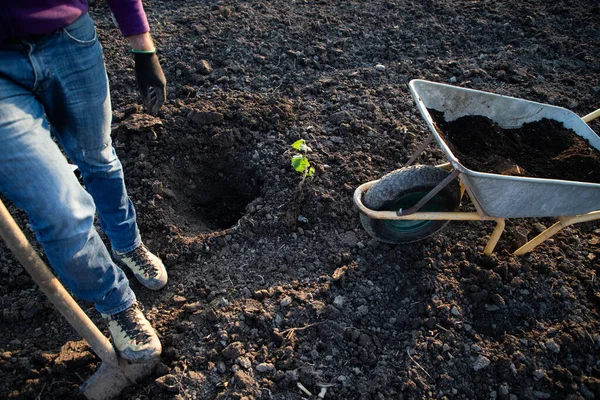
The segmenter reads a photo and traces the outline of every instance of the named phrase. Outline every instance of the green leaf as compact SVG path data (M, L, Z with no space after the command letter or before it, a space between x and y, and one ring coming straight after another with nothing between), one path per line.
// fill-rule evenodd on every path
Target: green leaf
M299 139L290 146L297 150L300 150L301 146L305 145L305 140L303 139Z
M293 148L301 152L305 153L310 152L312 151L310 147L306 145L306 143L304 139L299 139L301 140L298 140L291 145Z
M310 164L307 158L300 154L298 154L293 156L291 160L291 164L294 169L299 172L303 172L308 168L309 168Z
M306 153L311 152L312 150L309 146L305 145L301 145L299 149L299 151Z
M315 172L315 168L314 167L310 167L308 170L307 175L307 177L311 177L313 176Z

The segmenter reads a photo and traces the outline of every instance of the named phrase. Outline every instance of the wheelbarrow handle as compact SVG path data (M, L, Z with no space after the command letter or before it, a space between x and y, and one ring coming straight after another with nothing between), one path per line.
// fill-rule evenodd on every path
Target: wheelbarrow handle
M600 109L598 109L583 117L582 118L583 121L587 123L599 117L600 117Z
M49 269L32 247L10 214L2 201L0 199L0 235L21 264L53 304L61 313L78 333L85 339L96 354L106 363L112 365L118 365L118 359L113 347L107 339L84 312Z

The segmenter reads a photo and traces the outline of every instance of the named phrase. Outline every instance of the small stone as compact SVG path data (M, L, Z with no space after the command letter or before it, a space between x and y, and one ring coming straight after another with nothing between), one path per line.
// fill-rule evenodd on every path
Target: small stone
M339 295L334 298L333 305L337 308L343 308L345 301L345 297L340 295Z
M523 246L528 240L527 236L527 232L523 229L519 228L515 228L512 232L514 240L516 246L519 247Z
M376 70L380 72L384 72L386 69L386 67L385 66L381 64L377 64L375 67Z
M539 223L535 223L532 225L532 229L534 233L538 234L546 230L546 226L538 222Z
M348 268L347 266L343 266L341 267L336 269L332 275L332 279L335 281L343 281L346 275Z
M266 297L269 297L269 293L268 291L264 289L260 289L260 290L255 291L252 295L254 299L258 300L262 300Z
M493 295L492 296L492 300L496 306L503 308L507 305L506 304L504 298L499 294L495 294Z
M173 302L177 304L185 303L188 300L184 297L179 295L174 295L172 298Z
M230 359L234 359L238 357L244 353L244 345L240 342L233 342L223 349L222 353L225 358Z
M247 370L251 368L251 362L248 357L239 357L236 361L237 364L241 366L240 367Z
M491 361L486 357L482 355L479 355L473 365L473 370L478 371L487 367L491 364Z
M283 321L283 317L279 314L276 314L274 321L276 326L280 326Z
M261 363L256 366L256 371L262 373L270 373L276 370L273 364L271 363Z
M532 16L527 16L525 19L525 23L530 26L534 26L536 22L534 17Z
M551 339L546 342L546 348L552 352L555 353L559 353L560 351L560 346L552 339Z
M455 306L454 305L451 309L451 313L455 316L460 316L460 312L458 308Z
M364 305L362 305L358 307L357 312L360 316L364 316L368 314L369 310L368 306Z
M212 72L212 68L209 63L205 60L200 60L197 70L197 72L198 72L203 75L208 75Z
M551 398L551 394L539 391L534 391L533 393L534 397L535 397L539 399L547 399Z
M297 219L299 221L297 222L307 223L310 221L305 217L301 215L299 215ZM300 227L299 229L301 229Z
M280 301L280 305L283 307L288 307L292 302L292 298L290 296L286 296Z
M226 372L226 366L224 362L222 361L218 361L216 365L217 371L222 374Z
M544 370L538 369L533 372L533 375L536 380L540 380L541 379L545 376L545 372L543 371Z

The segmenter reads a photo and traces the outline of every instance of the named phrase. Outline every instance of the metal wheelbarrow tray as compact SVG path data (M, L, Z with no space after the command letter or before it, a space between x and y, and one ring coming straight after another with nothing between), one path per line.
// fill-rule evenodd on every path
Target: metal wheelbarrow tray
M515 255L524 255L568 225L600 219L600 184L553 179L513 176L475 171L466 167L453 153L433 120L429 110L441 112L448 123L464 116L485 116L503 129L518 129L524 124L547 119L558 121L577 135L587 140L591 147L600 150L600 139L586 123L600 116L600 109L582 118L563 108L501 95L422 80L412 80L409 88L431 132L403 167L389 173L380 179L364 183L355 190L353 200L360 212L361 223L371 236L383 242L400 244L418 241L437 233L453 220L494 221L496 225L484 250L484 254L491 254L504 230L506 218L533 217L556 217L559 221L514 251ZM412 164L435 138L449 162L434 166ZM476 211L459 211L462 194L467 192Z
M576 134L585 139L595 148L600 150L600 139L580 117L567 109L506 96L420 80L412 80L409 85L410 90L424 119L452 166L461 173L460 178L464 185L470 189L470 194L479 205L485 214L494 217L512 218L517 217L551 217L583 214L600 209L600 184L550 179L511 176L480 172L466 168L452 152L436 128L428 109L434 109L444 113L445 121L452 121L464 116L482 116L487 117L504 129L520 128L525 123L538 121L545 118L562 122L565 127L573 130Z

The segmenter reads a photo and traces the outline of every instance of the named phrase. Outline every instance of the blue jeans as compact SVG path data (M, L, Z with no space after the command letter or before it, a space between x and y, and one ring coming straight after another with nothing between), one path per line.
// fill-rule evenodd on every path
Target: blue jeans
M58 276L74 295L93 302L100 313L113 314L128 308L135 300L135 296L123 271L115 265L93 224L96 208L101 226L108 237L114 250L125 252L135 249L141 242L134 209L126 191L121 163L117 157L110 138L111 109L108 82L101 50L92 20L85 14L61 31L39 38L6 45L0 48L0 192L28 214L31 226ZM81 172L86 190L80 184L52 136L59 142L65 153Z

